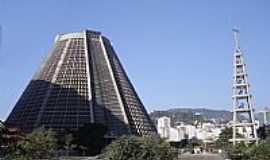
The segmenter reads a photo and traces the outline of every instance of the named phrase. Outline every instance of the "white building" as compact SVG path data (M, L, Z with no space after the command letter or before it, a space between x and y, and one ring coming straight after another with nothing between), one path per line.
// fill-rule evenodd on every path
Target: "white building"
M160 137L168 139L166 140L172 142L177 142L182 140L183 138L181 129L177 128L175 128L171 127L171 119L168 117L162 117L158 119L158 122L157 129L160 136Z
M217 139L219 135L221 132L222 128L218 127L216 127L216 125L212 123L204 123L198 127L196 129L195 125L185 124L183 122L179 123L176 127L172 127L171 124L171 119L168 117L162 117L158 119L158 123L157 127L159 135L163 138L165 138L170 142L179 142L184 139L189 139L196 138L201 140L205 142L212 142Z
M162 117L158 119L158 123L157 128L159 135L163 138L169 139L170 135L171 121L169 117Z
M187 125L183 123L182 123L179 125L175 127L178 128L180 131L181 129L181 135L178 137L181 137L181 139L191 139L195 137L197 137L196 127L192 125L188 125L187 123Z

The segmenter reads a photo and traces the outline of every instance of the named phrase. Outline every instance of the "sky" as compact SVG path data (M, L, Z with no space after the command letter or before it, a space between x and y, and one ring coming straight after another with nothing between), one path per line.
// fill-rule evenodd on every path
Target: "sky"
M178 107L205 107L213 109L221 109L232 110L232 65L234 45L232 29L236 25L240 30L240 44L245 56L254 103L257 112L266 106L270 106L270 76L269 72L270 48L270 0L229 0L223 1L205 0L201 1L195 0L138 0L134 1L120 0L109 1L105 0L48 0L44 1L28 0L0 0L0 23L1 27L0 52L0 119L5 120L35 72L44 57L49 51L52 46L54 38L57 33L74 32L89 29L100 31L111 40L118 55L127 73L148 111L161 110Z

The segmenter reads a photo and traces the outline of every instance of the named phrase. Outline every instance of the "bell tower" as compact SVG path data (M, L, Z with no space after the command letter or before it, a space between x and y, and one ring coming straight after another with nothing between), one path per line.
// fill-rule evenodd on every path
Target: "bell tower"
M252 96L250 93L250 86L248 82L247 70L242 51L241 51L239 43L239 30L237 29L233 29L234 36L235 42L235 48L233 64L233 94L232 98L233 100L233 121L232 125L233 131L233 137L231 140L235 146L236 142L237 143L242 141L246 143L251 143L256 142L258 141L255 121L253 105L252 100Z

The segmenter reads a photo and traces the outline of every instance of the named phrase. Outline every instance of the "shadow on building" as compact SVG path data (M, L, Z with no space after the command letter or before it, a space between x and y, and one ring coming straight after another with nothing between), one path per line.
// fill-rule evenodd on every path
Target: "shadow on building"
M65 135L76 132L79 129L88 125L95 124L100 124L106 127L107 132L104 137L106 139L106 143L110 143L112 139L124 135L130 134L129 126L112 113L105 105L97 105L97 102L88 99L88 91L84 88L75 88L71 85L67 86L55 84L42 80L32 80L27 87L18 101L5 123L9 127L18 128L27 133L31 133L34 129L42 127L48 129L50 128L57 132L60 139ZM76 84L75 87L81 86ZM94 127L92 126L94 132L95 132Z

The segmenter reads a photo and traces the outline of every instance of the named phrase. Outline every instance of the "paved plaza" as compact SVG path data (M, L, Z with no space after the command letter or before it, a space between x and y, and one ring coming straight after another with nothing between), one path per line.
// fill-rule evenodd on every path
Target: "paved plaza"
M221 155L217 154L184 154L180 156L179 159L180 160L225 160Z

